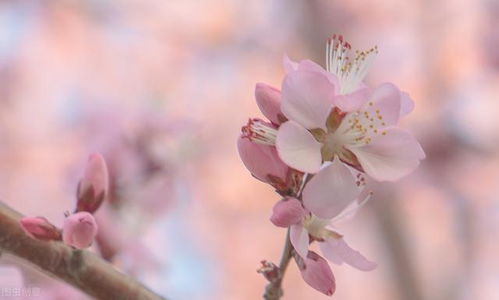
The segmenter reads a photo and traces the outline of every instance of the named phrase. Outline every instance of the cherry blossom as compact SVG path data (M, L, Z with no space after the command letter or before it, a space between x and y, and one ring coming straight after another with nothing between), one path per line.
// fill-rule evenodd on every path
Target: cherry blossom
M327 71L309 60L298 63L285 62L289 71L282 84L282 101L281 108L283 115L289 120L280 126L277 132L275 143L280 158L291 167L307 173L318 173L325 162L332 161L336 156L344 163L366 173L374 179L380 181L399 179L414 170L425 155L417 140L407 131L397 127L400 116L412 111L413 104L407 94L400 92L396 86L390 83L385 83L373 89L365 86L362 82L373 59L377 52L376 48L358 53L353 60L347 59L349 44L338 38L328 42ZM331 192L325 185L324 193Z

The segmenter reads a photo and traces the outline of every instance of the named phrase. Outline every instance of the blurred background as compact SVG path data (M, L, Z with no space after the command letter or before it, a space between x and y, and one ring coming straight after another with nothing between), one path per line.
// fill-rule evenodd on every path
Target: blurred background
M284 74L281 62L285 52L294 60L310 58L324 66L326 37L341 32L356 49L378 45L380 52L366 81L372 86L390 80L413 97L417 109L402 121L419 138L428 157L417 171L398 183L380 185L373 200L352 220L342 226L350 244L380 265L374 272L364 273L345 266L332 266L338 286L333 299L408 300L499 299L499 86L499 1L495 0L352 0L346 1L324 0L88 0L0 1L0 199L25 215L43 215L60 226L65 212L74 208L76 186L89 153L99 151L107 158L112 178L110 200L98 211L99 237L92 249L157 292L173 299L260 299L266 282L256 271L262 258L278 262L286 233L268 222L272 206L279 198L272 188L252 178L238 158L235 141L246 119L260 115L253 97L255 82L267 82L279 88ZM72 288L42 275L5 254L0 262L20 270L25 287L36 287L44 299L87 299ZM285 299L328 299L304 283L293 261L284 280ZM0 273L0 285L14 278Z

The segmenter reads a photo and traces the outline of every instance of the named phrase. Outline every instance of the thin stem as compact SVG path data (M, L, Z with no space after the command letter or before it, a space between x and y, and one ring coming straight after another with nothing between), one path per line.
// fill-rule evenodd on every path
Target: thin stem
M0 252L4 251L24 260L51 276L64 281L79 289L83 292L97 299L136 300L153 300L166 299L151 291L141 284L130 277L118 271L115 267L88 251L74 249L60 242L49 242L36 240L26 235L22 229L19 222L22 215L0 202Z
M282 283L287 267L292 257L293 247L292 247L289 235L289 228L287 233L284 247L279 266L279 275L277 279L269 283L266 288L264 296L264 300L279 300L283 296Z

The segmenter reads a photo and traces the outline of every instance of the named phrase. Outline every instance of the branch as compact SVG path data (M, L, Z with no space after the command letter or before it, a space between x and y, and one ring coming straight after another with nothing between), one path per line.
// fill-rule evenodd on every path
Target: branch
M288 265L292 256L293 247L292 247L289 236L289 228L288 230L285 242L284 248L279 266L279 274L277 279L270 282L267 286L265 290L264 299L267 300L279 300L283 295L283 291L281 285Z
M36 240L26 235L20 225L19 221L22 215L0 202L0 251L5 251L17 257L24 259L39 269L51 276L64 281L79 289L85 293L98 299L135 300L147 300L166 299L151 291L141 284L130 277L117 271L115 267L88 251L74 249L60 242L53 241L49 242Z

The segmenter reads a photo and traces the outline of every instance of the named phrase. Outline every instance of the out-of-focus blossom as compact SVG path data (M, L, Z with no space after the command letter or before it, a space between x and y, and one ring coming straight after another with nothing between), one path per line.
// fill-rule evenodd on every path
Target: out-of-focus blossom
M92 153L90 156L82 178L78 186L77 197L77 206L76 211L78 212L85 211L91 213L95 212L100 206L107 195L109 183L109 177L106 163L102 155L98 153Z
M59 229L48 221L45 217L25 217L20 220L21 226L26 233L30 236L36 239L48 241L51 240L61 240L61 233Z
M325 294L326 295L331 296L334 294L336 287L335 279L332 271L327 261L319 255L313 251L309 251L305 259L303 259L300 257L295 257L301 273L301 275L305 282L315 289Z
M90 213L84 211L73 214L69 216L64 220L63 231L63 241L68 245L72 246L76 248L85 248L89 247L92 243L94 239L97 234L98 228L94 218Z
M350 45L341 39L335 39L328 43L328 73L312 62L306 61L293 65L283 82L281 111L290 120L279 127L275 143L279 155L284 162L295 169L309 173L318 173L324 161L333 161L335 155L344 163L365 172L378 181L389 180L396 180L414 170L425 156L417 140L408 132L397 127L400 116L412 110L412 101L392 84L386 83L372 90L362 83L371 62L377 52L375 48L365 52L359 52L351 62L347 58Z

